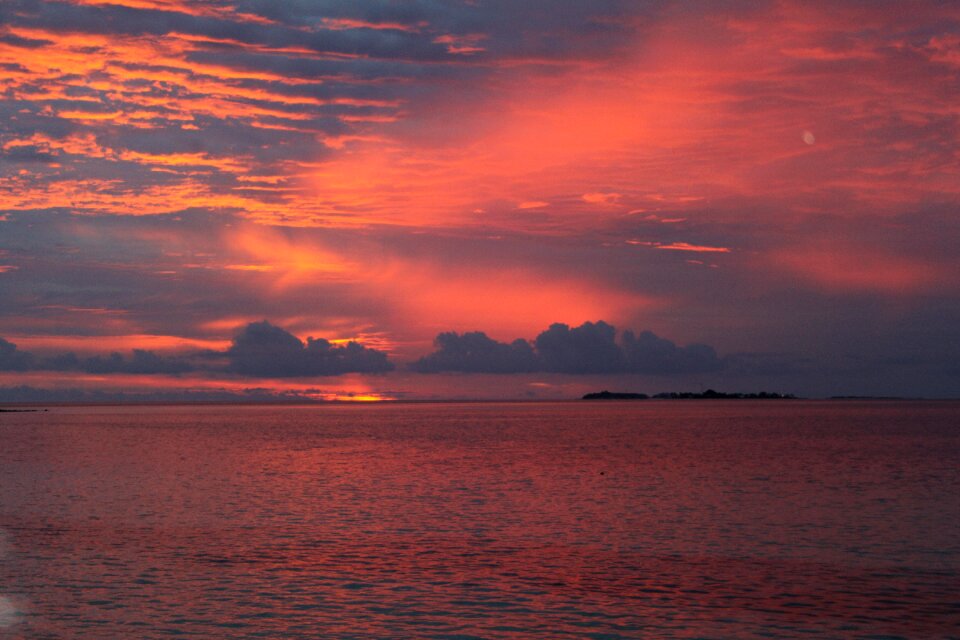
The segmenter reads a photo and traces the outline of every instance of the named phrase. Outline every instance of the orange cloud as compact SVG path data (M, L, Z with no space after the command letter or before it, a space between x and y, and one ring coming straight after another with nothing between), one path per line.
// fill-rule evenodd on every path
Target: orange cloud
M683 242L675 242L677 243L663 244L655 244L654 248L662 250L688 251L693 252L729 253L731 249L724 247L694 245Z
M543 201L535 201L524 201L517 205L517 209L537 209L549 206L549 202Z
M225 244L233 253L251 257L257 262L246 264L227 264L223 268L239 270L269 273L272 288L279 291L323 280L342 280L357 276L357 267L335 252L316 243L303 244L294 241L278 231L262 226L247 225L239 229L228 231L225 236Z
M412 25L396 22L375 22L351 18L322 18L320 22L324 28L332 30L342 30L362 28L368 29L387 30L395 30L411 32L416 32L419 27L427 26L425 22L418 25Z
M615 193L593 192L584 194L580 197L583 201L591 204L606 205L616 204L621 198L623 194Z
M479 44L486 39L486 34L480 34L454 35L447 34L434 38L433 42L446 45L448 52L452 54L468 55L482 52L487 50Z
M729 253L731 249L724 247L695 245L684 242L677 242L666 244L659 242L630 239L626 241L626 244L650 247L654 249L663 250L714 253Z
M101 355L107 352L127 352L137 348L161 352L179 352L201 350L222 350L229 347L229 341L221 339L198 339L167 335L137 334L86 335L58 335L40 336L32 334L14 334L3 336L24 350L51 353L72 351L81 354Z

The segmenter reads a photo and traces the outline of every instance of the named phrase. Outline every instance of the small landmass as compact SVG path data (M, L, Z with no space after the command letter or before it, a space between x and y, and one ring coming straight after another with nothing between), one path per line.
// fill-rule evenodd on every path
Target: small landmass
M653 395L652 399L679 399L683 400L696 399L792 399L796 399L795 395L763 391L755 393L725 393L709 389L701 393L691 392L666 392ZM585 394L582 399L589 400L641 400L652 398L645 394L638 393L610 392L606 391Z
M709 389L701 393L687 392L668 392L655 394L652 398L659 399L797 399L793 394L784 394L773 392L762 391L754 393L729 393L719 392L712 389Z
M585 394L582 399L589 400L638 400L649 399L648 395L641 393L612 392L604 390L605 391Z

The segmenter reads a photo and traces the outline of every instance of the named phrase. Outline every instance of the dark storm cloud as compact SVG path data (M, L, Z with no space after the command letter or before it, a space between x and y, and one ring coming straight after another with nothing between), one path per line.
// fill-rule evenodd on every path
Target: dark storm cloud
M0 337L0 371L82 371L87 373L104 374L120 373L137 374L172 374L183 373L194 369L193 365L181 358L165 357L146 350L134 350L129 358L115 352L106 357L98 356L86 358L78 358L73 352L49 357L40 357L33 353L20 350L16 345Z
M113 353L106 357L98 356L82 359L78 359L71 354L54 358L43 363L46 368L57 370L78 369L87 373L102 374L124 373L131 374L176 374L192 371L196 368L185 359L160 356L152 351L135 349L128 359L119 353Z
M454 332L446 332L438 335L435 340L436 351L412 363L412 370L424 373L451 371L486 373L510 373L538 371L540 364L530 342L520 339L508 344L497 342L482 332L469 332L461 335Z
M20 351L16 345L0 337L0 371L25 371L32 368L35 360L33 355L27 352Z
M43 357L19 349L16 345L0 337L0 371L79 371L96 374L174 375L196 371L229 373L268 378L319 376L333 376L348 373L383 373L394 368L383 352L352 342L342 345L335 345L324 339L309 338L304 342L281 328L263 321L247 325L234 339L230 348L224 352L196 352L182 356L164 356L148 350L135 349L128 358L119 353L81 358L72 353ZM225 370L217 362L225 359L227 363Z
M97 403L189 403L194 402L207 403L211 402L224 403L295 403L300 404L317 402L316 397L309 392L286 391L263 389L245 389L239 390L217 389L206 390L198 389L181 389L169 391L122 391L94 390L79 388L45 388L26 385L0 387L0 402L44 404L54 402Z
M545 370L564 373L600 373L623 370L623 353L615 341L616 328L602 321L595 323L587 322L580 326L571 329L567 324L555 323L536 337L535 344Z
M624 331L618 343L615 327L603 321L585 323L577 327L556 323L538 335L533 344L521 339L509 344L494 341L482 332L460 334L449 332L438 335L435 341L436 351L414 362L411 366L413 370L424 373L451 371L479 373L517 373L534 371L573 374L599 374L622 373L659 375L696 373L720 370L724 366L712 347L700 344L681 347L648 331L636 336L630 331Z
M712 347L704 344L691 344L681 348L671 341L657 336L649 331L643 331L637 337L630 331L624 331L621 340L621 346L625 370L634 373L653 374L696 373L720 370L723 364Z
M235 338L232 345L226 354L230 362L229 370L240 374L267 377L291 377L333 375L355 372L366 373L376 373L392 370L393 366L384 353L351 341L344 345L334 345L324 339L307 338L306 343L288 332L265 321L248 324Z

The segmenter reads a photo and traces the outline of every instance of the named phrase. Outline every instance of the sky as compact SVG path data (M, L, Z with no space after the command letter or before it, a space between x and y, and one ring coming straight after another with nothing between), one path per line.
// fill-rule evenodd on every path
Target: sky
M837 395L960 396L960 6L931 0L810 2L553 0L350 0L4 0L0 5L0 401L103 400L574 398L590 391L777 391L812 397Z

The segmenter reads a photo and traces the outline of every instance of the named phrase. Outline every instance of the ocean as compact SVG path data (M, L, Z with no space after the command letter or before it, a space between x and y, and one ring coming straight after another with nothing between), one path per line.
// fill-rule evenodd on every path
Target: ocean
M43 413L0 413L0 638L593 638L960 638L960 403L873 401L689 401L224 406L54 407Z

